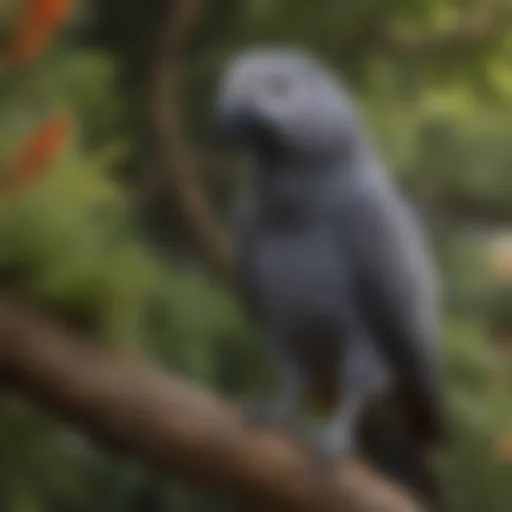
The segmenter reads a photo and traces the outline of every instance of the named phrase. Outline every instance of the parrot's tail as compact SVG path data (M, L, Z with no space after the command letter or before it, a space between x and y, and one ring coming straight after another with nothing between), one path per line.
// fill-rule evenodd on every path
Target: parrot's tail
M382 416L367 418L361 430L361 446L365 456L369 463L392 479L398 484L409 490L431 512L442 512L444 508L442 504L442 495L439 483L429 463L424 447L418 445L417 441L403 428L398 428L396 418L388 414Z

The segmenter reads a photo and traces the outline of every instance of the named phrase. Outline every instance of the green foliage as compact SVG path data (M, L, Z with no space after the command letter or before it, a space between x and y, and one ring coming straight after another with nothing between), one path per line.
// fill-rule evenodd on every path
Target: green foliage
M449 379L448 409L451 416L449 446L440 461L441 472L445 478L445 488L450 510L473 511L487 510L500 511L508 510L512 505L510 493L504 492L512 474L512 467L505 462L497 460L496 446L498 434L511 425L510 421L512 408L509 400L499 399L491 384L496 368L496 355L491 350L478 324L468 323L464 325L453 325L448 329L446 346L447 372Z

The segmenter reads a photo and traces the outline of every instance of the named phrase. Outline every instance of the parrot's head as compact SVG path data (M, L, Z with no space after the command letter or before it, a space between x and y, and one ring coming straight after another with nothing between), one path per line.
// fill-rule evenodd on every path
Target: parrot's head
M262 154L276 158L294 157L300 159L309 156L337 156L351 146L359 135L356 116L350 99L344 87L321 63L307 54L295 50L274 48L247 51L231 61L221 79L214 114L216 124L229 141Z

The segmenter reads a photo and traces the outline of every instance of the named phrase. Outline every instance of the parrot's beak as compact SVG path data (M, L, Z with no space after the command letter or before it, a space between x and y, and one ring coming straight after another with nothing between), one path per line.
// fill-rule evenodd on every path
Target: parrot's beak
M219 102L215 108L213 118L214 124L222 139L229 144L247 148L267 157L276 155L281 151L279 138L275 130L271 128L269 124L254 106L243 103L229 102Z
M259 121L253 110L243 105L237 105L227 104L223 102L219 102L214 110L213 121L215 127L224 139L231 142L240 143L249 141L255 134L258 131Z

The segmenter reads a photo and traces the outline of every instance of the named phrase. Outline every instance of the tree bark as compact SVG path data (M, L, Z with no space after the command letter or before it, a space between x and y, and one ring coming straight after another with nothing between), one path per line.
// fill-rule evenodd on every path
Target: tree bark
M180 79L182 72L184 54L186 45L207 4L206 0L175 0L169 4L169 10L163 23L152 67L150 93L150 115L157 147L158 163L158 173L152 177L156 183L171 187L173 197L178 203L185 222L193 237L205 261L209 266L213 273L226 282L232 279L233 262L232 245L231 240L223 225L219 221L196 173L193 151L189 148L185 137L180 105Z
M276 431L249 428L236 409L204 389L196 388L154 366L126 358L79 336L60 324L5 295L0 295L0 377L4 384L46 407L105 446L139 458L152 467L177 476L199 486L219 490L252 503L261 503L261 510L319 511L340 510L351 512L359 511L410 512L422 510L404 492L374 473L362 461L352 460L329 474L316 471L307 454L297 443Z

